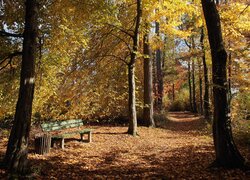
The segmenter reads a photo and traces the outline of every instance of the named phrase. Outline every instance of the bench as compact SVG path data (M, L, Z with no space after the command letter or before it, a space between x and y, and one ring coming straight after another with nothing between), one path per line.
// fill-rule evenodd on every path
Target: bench
M79 127L84 125L82 120L80 119L75 119L71 120L67 120L59 121L48 122L41 124L41 127L44 132L52 132L51 135L51 146L54 147L54 143L59 142L62 149L64 149L64 139L69 137L75 134L80 134L80 140L83 141L84 139L84 135L86 134L88 135L87 142L91 142L92 140L92 130L90 129L79 129L81 128ZM75 128L78 127L78 130L71 131L65 132L58 132L61 130L66 129Z

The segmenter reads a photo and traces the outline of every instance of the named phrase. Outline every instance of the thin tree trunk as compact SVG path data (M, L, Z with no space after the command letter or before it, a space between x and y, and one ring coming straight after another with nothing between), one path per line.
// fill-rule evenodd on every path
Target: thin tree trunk
M136 104L135 87L135 69L134 65L128 65L128 73L129 91L129 98L128 102L129 108L129 125L128 134L130 134L134 136L136 136L137 132L137 121L136 108Z
M192 58L192 96L193 108L193 112L196 113L197 113L197 109L196 98L196 92L195 77L195 67L194 58Z
M213 86L214 108L213 136L215 148L216 158L214 165L225 167L236 168L240 168L244 167L245 163L244 159L241 155L236 146L233 139L231 125L231 120L229 116L228 94L227 79L227 70L226 66L227 58L227 54L223 44L223 40L221 30L220 19L219 14L216 8L214 1L202 0L202 4L204 15L206 21L208 32L208 36L211 50L212 60Z
M153 73L153 95L154 95L153 99L154 103L154 107L157 107L157 95L158 97L157 92L158 94L157 87L157 76L156 72L157 74L156 69L156 62L154 59L152 63L153 65L153 69L152 67ZM153 56L155 56L154 54Z
M155 127L155 123L153 117L153 91L152 72L152 55L149 44L149 34L145 34L144 37L143 43L144 45L143 49L144 51L144 101L143 116L144 124L149 127Z
M36 40L37 34L37 24L38 4L36 0L26 0L26 6L25 25L23 46L23 50L21 70L20 85L19 93L14 120L14 124L11 131L8 143L6 154L4 160L4 162L9 173L14 174L25 174L29 171L27 158L28 154L28 145L30 129L31 124L32 104L34 92L35 65L35 57L37 44Z
M158 110L162 110L162 105L163 101L162 103L163 97L163 81L162 64L162 55L161 55L162 53L160 49L157 49L156 52L156 64L157 80L157 86L158 84L157 91L158 89L157 96L158 94L157 99L157 106ZM156 22L155 34L156 33L158 37L159 35L159 24L160 23Z
M135 136L137 135L137 121L136 112L136 108L135 85L135 63L139 46L139 37L142 14L142 0L137 0L137 11L135 27L134 34L132 38L133 40L133 49L130 56L131 56L130 63L129 61L128 68L128 72L129 90L129 123L128 134Z
M211 121L210 115L210 111L209 96L209 85L208 74L208 70L206 62L205 50L204 43L204 29L202 28L201 32L201 36L200 41L202 49L203 54L202 56L202 60L204 75L204 96L203 100L204 114L205 119L209 122Z
M172 99L174 103L175 100L175 84L173 82L172 87Z
M228 61L228 84L229 98L229 102L231 102L232 96L231 85L232 71L232 54L233 53L229 52Z
M203 97L202 88L203 88L202 85L203 84L202 79L201 70L202 72L201 68L201 64L200 59L198 59L199 73L199 92L200 106L200 114L203 115L203 99L202 95Z
M189 92L189 98L190 110L193 111L192 96L192 92L191 77L191 66L190 68L191 64L190 66L190 61L188 61L188 78Z

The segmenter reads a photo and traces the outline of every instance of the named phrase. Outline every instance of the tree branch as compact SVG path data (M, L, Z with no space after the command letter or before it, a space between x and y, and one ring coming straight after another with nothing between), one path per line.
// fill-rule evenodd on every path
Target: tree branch
M187 45L189 49L191 49L191 45L188 43L186 39L184 39L185 44Z
M4 31L1 30L0 32L0 36L5 37L14 37L23 38L23 34L15 34Z
M125 44L127 47L130 53L131 52L132 52L130 47L129 43L128 43L122 38L112 33L110 34L112 35L118 39L122 42L125 43Z
M133 35L128 32L128 31L120 27L107 23L107 25L111 26L117 29L130 37L133 38Z
M244 10L240 12L239 17L241 15L246 11L250 4L246 4L248 5L244 8Z
M18 51L14 52L5 57L2 61L1 59L0 65L1 65L8 60L9 60L7 64L0 68L0 71L5 68L10 64L11 64L12 61L14 57L22 55L22 52Z

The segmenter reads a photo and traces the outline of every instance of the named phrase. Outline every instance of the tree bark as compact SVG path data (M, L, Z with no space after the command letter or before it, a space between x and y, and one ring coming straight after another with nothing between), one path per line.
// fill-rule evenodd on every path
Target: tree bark
M231 103L232 96L231 85L232 71L232 54L233 53L229 52L228 61L228 86L229 96L228 94L229 98L229 103Z
M174 103L175 100L175 84L173 82L172 87L172 99Z
M154 106L156 109L157 105L157 92L158 94L157 87L157 81L156 66L156 61L154 60L152 61L153 67L153 93L154 97L153 95ZM152 55L155 56L155 53Z
M143 115L144 125L148 126L149 127L155 127L155 125L153 117L153 90L152 71L152 55L149 44L149 34L145 34L144 37L143 41L144 47L143 46L144 56L144 102Z
M133 42L133 47L132 51L130 55L131 58L129 63L128 64L128 71L129 91L129 123L128 134L135 136L137 135L137 123L136 110L136 106L135 101L136 103L135 92L135 63L139 46L139 41L140 29L142 14L142 2L141 0L137 0L137 10L135 28L134 33L132 38Z
M203 11L207 26L209 42L211 51L212 59L213 88L214 110L213 135L214 143L215 147L216 159L214 164L218 166L230 168L240 168L244 167L245 163L244 159L241 155L236 146L233 139L231 126L231 122L229 114L228 96L227 77L226 63L227 61L227 54L223 44L223 40L222 36L219 13L216 8L214 1L202 0Z
M191 66L190 68L191 64L190 66L190 61L188 61L188 78L189 92L189 98L190 110L193 111L192 96L192 92L191 77Z
M202 27L200 41L203 54L202 56L202 60L204 76L204 94L203 103L204 115L205 119L209 122L211 122L210 113L209 95L209 85L208 74L208 70L206 62L205 50L204 43L204 30Z
M157 96L156 103L158 110L162 110L162 104L163 102L162 103L163 97L163 81L162 64L163 64L162 61L162 55L161 55L162 53L160 49L157 49L156 52L156 66L157 82ZM158 22L154 23L156 24L155 33L156 33L158 37L159 35L159 24Z
M129 98L128 102L129 108L129 125L128 134L135 136L137 135L137 121L136 108L136 104L135 87L135 66L133 65L128 65L128 73L129 91Z
M25 28L24 32L23 49L22 62L21 69L20 86L19 93L14 120L14 124L11 131L8 143L6 154L4 160L4 162L9 173L14 174L25 174L29 171L27 158L28 154L28 145L30 129L31 124L32 104L34 92L35 65L35 57L37 44L36 40L37 36L37 24L38 4L36 0L26 0Z
M193 112L196 113L197 113L197 109L196 98L196 92L195 77L195 67L194 58L192 58L192 96L193 108Z
M199 93L200 105L199 103L200 107L200 114L203 115L203 90L202 92L203 86L202 77L201 70L202 72L201 68L201 64L200 59L198 59L199 73Z

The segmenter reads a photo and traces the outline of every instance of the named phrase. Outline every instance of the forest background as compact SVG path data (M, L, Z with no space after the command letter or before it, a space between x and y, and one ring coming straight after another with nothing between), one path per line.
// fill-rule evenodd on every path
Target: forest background
M136 12L134 1L123 1L116 3L109 1L93 1L83 2L64 0L38 2L42 5L39 16L39 58L36 63L36 86L33 109L33 118L35 122L44 119L56 119L79 118L96 120L113 119L119 117L127 116L128 78L127 64L132 39L128 35L133 25ZM204 22L201 11L201 5L199 1L144 1L142 24L140 36L140 44L142 44L143 34L149 30L150 38L149 42L155 59L157 54L160 50L160 68L154 59L154 95L155 103L162 95L163 107L159 109L182 110L191 110L189 101L188 64L192 61L191 73L195 76L190 78L194 87L191 91L197 102L197 111L202 112L202 100L204 92L204 82L202 58L202 44L200 43L201 31L204 26ZM230 72L232 119L248 119L250 102L249 87L249 9L246 1L238 1L236 2L221 3L218 7L221 17L223 35L230 59L228 66ZM20 70L20 53L22 46L20 38L1 36L1 73L0 94L1 102L0 117L7 119L13 117L18 93ZM18 1L6 1L1 8L1 29L12 33L21 34L24 28L23 3ZM142 116L143 102L143 53L142 46L140 46L136 63L136 103L140 118ZM211 90L211 59L208 44L207 36L205 36L204 45L210 88ZM163 80L159 80L157 69L162 74ZM161 82L164 87L160 91Z
M152 111L155 110L155 116L160 115L167 111L190 111L204 115L209 123L223 117L217 114L212 115L218 108L218 91L226 91L228 102L223 102L223 106L230 110L225 116L229 115L233 122L238 122L249 119L249 19L249 3L245 1L215 1L221 20L223 41L221 37L219 24L218 32L212 34L220 44L216 51L225 53L229 56L220 55L222 64L215 60L213 45L209 29L207 33L200 1L179 0L175 1L134 1L130 0L112 1L72 1L68 0L54 1L46 0L34 5L34 1L26 1L27 5L38 6L39 11L34 10L37 14L37 34L38 46L30 45L31 50L36 49L37 56L35 78L21 79L21 91L19 85L20 74L25 76L31 66L21 69L21 54L25 60L25 40L29 36L28 31L34 27L35 23L30 23L30 29L24 24L24 16L25 8L23 1L1 1L1 48L0 52L1 78L0 88L1 106L0 114L3 124L10 125L15 113L18 120L18 108L22 113L21 102L15 107L19 93L19 98L25 102L21 97L25 94L22 88L22 84L32 84L36 81L32 118L33 123L54 119L71 119L75 118L86 119L90 122L105 122L129 121L129 133L136 136L137 115L140 123L154 126L152 119ZM225 57L227 61L226 68L221 68ZM154 96L147 96L145 92L152 92ZM212 51L212 58L210 54L209 43ZM208 27L212 23L206 20ZM30 36L35 35L30 31ZM154 98L154 109L152 103ZM221 70L222 74L217 74Z

